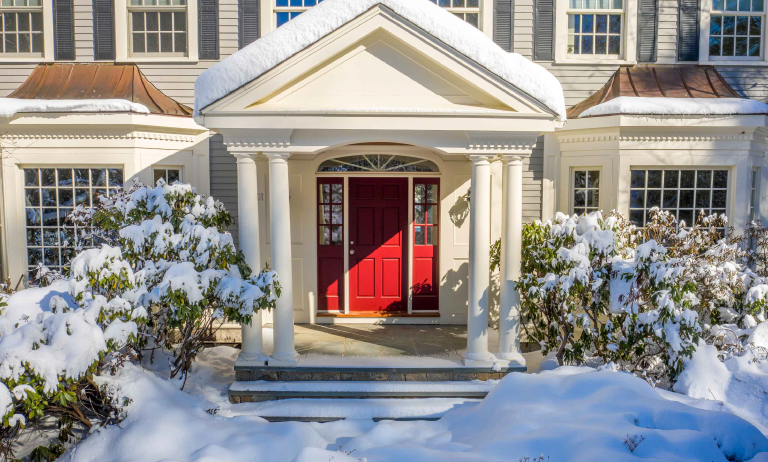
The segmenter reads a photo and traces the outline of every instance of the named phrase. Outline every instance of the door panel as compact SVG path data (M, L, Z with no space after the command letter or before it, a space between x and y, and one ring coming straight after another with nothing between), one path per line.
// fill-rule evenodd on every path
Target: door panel
M369 311L407 311L405 296L405 278L407 239L407 178L349 178L349 190L350 278L350 312Z

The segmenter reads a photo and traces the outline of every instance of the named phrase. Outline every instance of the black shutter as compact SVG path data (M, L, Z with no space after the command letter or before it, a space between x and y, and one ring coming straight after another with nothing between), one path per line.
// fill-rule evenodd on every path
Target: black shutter
M94 32L94 60L115 60L114 30L114 9L113 0L93 0Z
M515 0L494 0L494 42L507 52L513 51L513 1Z
M239 47L242 48L256 40L260 37L260 0L239 0Z
M533 55L535 60L551 61L554 60L554 20L555 0L535 0L534 32Z
M218 0L198 0L198 14L199 26L198 30L199 38L199 58L209 60L219 60L219 38L218 15Z
M656 49L658 26L658 7L657 0L638 0L638 28L637 51L637 60L640 62L655 62L657 58Z
M678 61L699 61L699 0L679 0L679 17L678 50Z
M73 12L73 7L72 0L53 0L54 16L54 47L56 60L66 60L70 61L75 59L74 35Z

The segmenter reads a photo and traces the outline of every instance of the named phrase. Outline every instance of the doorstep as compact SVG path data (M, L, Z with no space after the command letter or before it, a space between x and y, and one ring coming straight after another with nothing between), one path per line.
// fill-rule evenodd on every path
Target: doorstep
M306 381L284 382L265 381L247 382L235 382L230 386L229 393L230 400L236 402L257 402L287 399L393 399L438 398L483 399L495 386L497 381L475 381L457 382L427 382L405 381L376 382L356 381Z
M303 381L320 382L331 381L412 382L456 382L478 380L498 380L513 372L526 372L526 365L513 365L502 367L468 367L464 366L446 367L404 367L304 366L300 362L298 367L287 367L255 366L240 364L235 365L236 380L240 382L266 381L275 382L296 382Z

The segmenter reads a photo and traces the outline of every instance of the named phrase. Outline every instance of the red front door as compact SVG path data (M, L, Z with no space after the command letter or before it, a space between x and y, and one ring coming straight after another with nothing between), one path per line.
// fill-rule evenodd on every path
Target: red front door
M371 311L407 311L405 279L407 239L407 178L349 178L349 260L350 312Z

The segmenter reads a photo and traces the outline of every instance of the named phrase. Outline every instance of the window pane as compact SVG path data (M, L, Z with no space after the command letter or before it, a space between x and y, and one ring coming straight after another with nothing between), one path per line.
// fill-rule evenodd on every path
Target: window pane
M596 15L595 29L596 33L607 33L607 15Z
M144 31L145 29L144 17L144 13L140 12L132 12L132 26L134 31Z
M40 206L40 197L39 190L35 188L36 189L25 189L25 205L28 206L34 206L32 207Z
M630 190L630 208L644 208L645 204L645 190Z
M694 205L694 191L688 190L681 190L679 197L679 206L682 208L692 208Z
M582 188L586 187L586 171L576 171L574 177L574 186L577 188Z
M17 15L18 25L18 31L30 31L30 17L28 13L20 13Z
M115 186L122 187L124 183L123 173L123 169L108 169L109 181L109 186Z
M343 222L343 209L341 205L334 205L331 207L332 213L332 223L337 224L342 224Z
M414 197L414 202L417 203L424 203L426 198L425 195L425 185L423 184L417 184L416 186L415 184Z
M728 170L715 170L714 175L713 188L727 188L728 180Z
M159 34L155 33L147 33L146 36L146 51L149 53L155 53L159 51Z
M661 188L662 170L650 170L647 172L648 176L648 180L647 187L650 188Z
M681 188L693 188L695 185L695 171L691 170L683 170L680 174L680 184Z
M594 16L592 15L582 15L582 32L587 33L592 33L593 31L593 26Z
M599 206L599 191L595 190L589 190L587 196L587 207L598 208Z
M173 33L160 33L160 51L165 53L169 53L173 52Z
M159 31L159 18L157 12L145 12L146 18L145 17L146 25L146 31Z
M159 12L160 24L160 31L173 31L173 12Z
M414 233L414 244L417 245L424 245L425 243L425 237L424 226L415 226Z
M171 169L169 170L168 171L168 183L171 184L180 181L180 170L175 169ZM111 174L110 172L110 184L112 183Z
M156 169L155 168L154 173L153 185L157 185L160 180L164 180L165 182L166 176L166 170L162 169Z
M436 211L437 213L437 206L433 205L428 205L426 209L427 212L426 217L426 223L429 224L436 224L437 222Z
M341 245L343 244L343 240L342 238L343 234L343 230L342 226L332 226L331 229L331 241L332 245Z
M431 184L427 186L427 202L430 203L436 203L438 202L437 191L437 185L433 184Z
M331 224L331 207L327 205L320 205L318 210L319 224Z
M38 170L36 169L24 169L25 179L25 186L35 186L39 185Z
M420 224L424 223L425 221L425 210L423 205L416 205L414 208L414 222Z
M427 227L426 244L429 245L433 245L431 246L437 245L438 241L437 239L438 237L438 227L436 226L429 226L431 227Z
M42 206L55 206L57 201L56 198L56 189L50 188L43 188L42 191Z
M343 185L339 184L333 184L331 186L332 198L332 202L335 203L339 203L339 204L343 203Z
M42 186L56 186L56 180L55 169L41 169Z
M707 188L711 187L712 181L712 172L707 170L698 170L697 173L697 181L696 188Z
M319 241L320 245L330 245L331 240L330 237L331 232L330 227L326 226L323 226L319 228Z
M645 187L645 170L632 170L631 173L631 188L641 188Z
M664 172L664 188L677 188L679 183L679 172L675 170L668 170Z
M586 204L586 195L584 190L578 190L574 191L574 206L577 207L584 207Z
M321 184L319 185L320 193L320 202L323 203L330 203L331 201L330 190L330 186L332 185L326 184Z
M91 178L93 186L107 186L107 173L106 169L91 169Z

